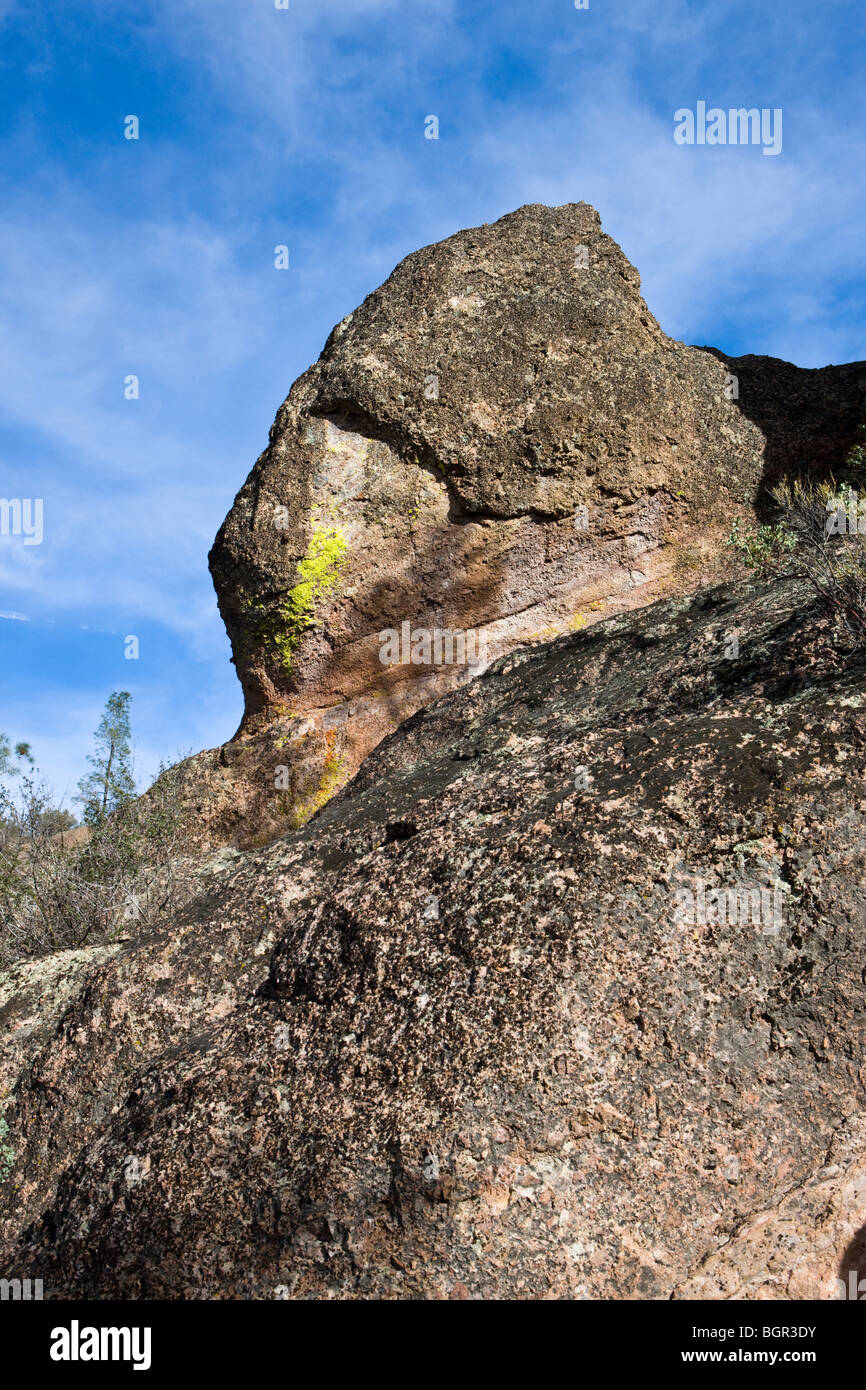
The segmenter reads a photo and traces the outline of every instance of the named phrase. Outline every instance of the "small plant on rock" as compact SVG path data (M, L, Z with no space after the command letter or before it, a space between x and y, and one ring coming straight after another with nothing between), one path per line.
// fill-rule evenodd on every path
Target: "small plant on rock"
M862 431L865 443L856 445L846 457L846 476L838 482L833 478L818 484L800 480L782 482L770 491L777 515L771 523L747 529L735 520L728 540L748 569L763 579L799 578L808 581L817 595L820 608L859 645L866 645L866 496L860 497L857 486L866 484L866 431Z

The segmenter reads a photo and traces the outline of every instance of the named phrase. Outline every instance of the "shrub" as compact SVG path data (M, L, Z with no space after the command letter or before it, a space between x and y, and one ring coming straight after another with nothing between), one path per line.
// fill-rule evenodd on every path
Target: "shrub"
M866 483L866 443L855 446L847 455L845 475L840 482L833 479L817 484L797 480L780 484L770 492L777 514L772 523L744 530L736 520L728 539L747 568L762 578L799 578L808 581L817 595L819 607L859 645L866 645L866 499L860 501L856 485Z
M178 769L164 769L146 797L124 803L92 828L71 833L56 818L69 815L52 807L44 785L31 777L22 778L14 794L0 788L0 966L24 957L100 943L152 929L179 905L185 890L180 871L181 831Z

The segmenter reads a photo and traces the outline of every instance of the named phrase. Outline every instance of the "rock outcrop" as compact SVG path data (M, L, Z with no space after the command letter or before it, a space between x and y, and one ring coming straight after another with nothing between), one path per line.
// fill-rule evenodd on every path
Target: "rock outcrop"
M583 632L501 658L477 679L418 712L368 758L357 777L306 826L255 853L223 852L183 917L157 936L73 963L80 979L57 1016L36 1027L26 970L4 992L7 1017L24 1020L30 1043L5 1061L6 1165L0 1267L44 1279L46 1295L97 1298L832 1298L863 1250L864 981L866 840L864 658L831 654L808 592L791 583L766 589L732 585L620 615Z
M607 615L730 576L730 556L719 553L733 516L751 512L764 473L840 460L866 413L866 364L811 373L761 357L724 363L715 352L678 344L663 333L641 298L639 277L590 206L578 204L557 208L531 206L408 256L377 291L334 329L319 361L297 381L278 413L270 438L216 539L210 565L245 696L245 719L233 743L197 759L190 771L191 822L205 843L260 843L307 819L356 770L364 756L405 718L514 647L581 628ZM381 633L408 633L396 654Z
M556 209L532 207L414 254L332 334L320 361L295 384L212 550L211 566L247 705L237 737L184 765L190 843L223 847L194 861L188 904L158 933L18 965L0 977L0 1270L43 1279L46 1297L375 1299L833 1298L866 1278L866 901L866 654L837 649L805 586L706 585L731 563L720 543L734 517L761 511L763 485L787 474L836 469L866 417L866 363L809 371L755 356L732 360L667 339L641 300L637 274L585 204Z

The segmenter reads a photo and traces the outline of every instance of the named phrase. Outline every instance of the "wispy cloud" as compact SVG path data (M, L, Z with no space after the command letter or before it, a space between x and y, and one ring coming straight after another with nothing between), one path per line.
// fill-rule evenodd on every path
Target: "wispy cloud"
M108 690L132 684L144 762L183 747L218 743L237 726L239 694L206 568L206 552L292 381L317 355L331 327L415 248L530 202L590 201L642 274L645 298L669 333L736 351L769 351L806 365L863 357L863 243L864 12L840 0L759 8L750 1L592 4L589 10L489 0L293 0L288 12L265 0L158 0L137 11L88 0L35 10L1 0L0 102L5 158L0 183L0 495L45 498L44 544L0 546L0 596L4 609L0 728L40 743L61 777L72 778ZM753 149L682 149L672 143L673 112L698 100L785 108L785 151L772 161ZM142 663L123 663L119 643L126 632L144 633ZM125 142L121 122L129 111L141 116L142 140ZM292 270L274 271L273 247L290 244ZM423 139L427 114L440 116L441 140ZM140 399L124 399L124 379L140 380Z

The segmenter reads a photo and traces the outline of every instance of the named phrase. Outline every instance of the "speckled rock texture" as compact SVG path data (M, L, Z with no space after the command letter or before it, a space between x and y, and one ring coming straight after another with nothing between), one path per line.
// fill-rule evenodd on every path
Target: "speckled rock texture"
M866 849L864 659L835 649L799 585L772 586L730 585L619 615L571 636L502 657L473 682L419 711L369 757L354 780L305 826L255 853L224 852L179 920L160 934L84 963L72 997L5 1069L2 1084L11 1163L4 1184L0 1268L44 1279L46 1296L87 1298L504 1299L831 1298L863 1256L864 1184Z
M605 616L732 577L723 540L735 515L750 515L764 475L840 461L866 415L866 364L811 372L761 357L725 363L714 350L685 346L665 335L641 298L639 276L588 204L532 206L409 255L382 286L333 330L319 361L296 382L277 415L268 445L237 497L210 554L212 574L245 696L245 718L233 743L190 762L190 833L202 843L262 844L313 814L396 725L506 651L590 625ZM383 631L483 633L484 657L473 669L460 653L439 662L420 647L413 661L381 662Z

